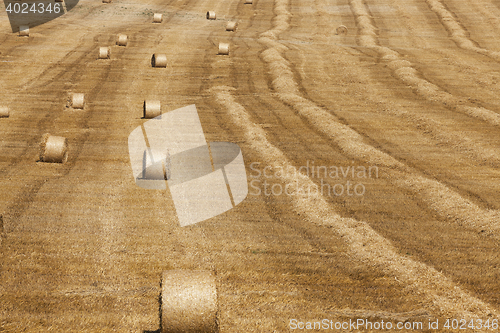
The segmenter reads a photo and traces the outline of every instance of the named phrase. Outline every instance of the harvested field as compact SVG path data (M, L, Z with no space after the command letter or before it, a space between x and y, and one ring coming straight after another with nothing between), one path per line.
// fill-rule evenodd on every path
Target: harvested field
M12 31L3 3L0 19L0 208L0 332L166 332L168 327L186 328L177 306L189 309L192 322L208 331L239 332L349 331L354 332L499 332L500 310L500 100L500 4L493 0L151 0L80 1L71 11L44 24L29 27L29 35ZM180 227L179 189L194 183L197 193L184 192L183 200L199 200L197 209L218 212L203 221ZM134 129L141 135L136 152L144 164L143 178L133 176ZM160 313L171 313L178 321L170 324ZM193 277L185 282L176 284L176 276ZM162 186L141 185L140 181L160 182ZM58 140L46 147L49 132ZM351 321L364 323L346 328L341 324ZM195 180L206 177L208 190ZM161 130L168 119L179 121ZM367 327L366 320L386 327ZM242 155L244 172L237 168ZM174 291L162 286L162 277ZM248 193L240 181L246 177Z

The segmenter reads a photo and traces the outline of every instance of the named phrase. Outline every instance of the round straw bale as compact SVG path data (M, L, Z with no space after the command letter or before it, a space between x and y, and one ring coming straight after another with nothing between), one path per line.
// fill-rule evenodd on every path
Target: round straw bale
M336 29L337 35L346 35L348 31L347 27L343 25L341 25Z
M217 313L218 304L215 277L213 273L209 271L195 270L171 270L163 272L162 280L161 309L161 333L193 333L197 332L212 333L218 332Z
M236 29L236 27L237 23L233 21L229 21L226 26L226 31L235 31Z
M123 34L118 34L116 43L118 46L126 46L128 43L128 36Z
M8 118L9 116L9 108L4 106L0 106L0 118Z
M153 17L153 23L161 23L162 21L162 14L160 13L155 13Z
M152 68L153 67L167 67L167 58L165 54L153 54L151 61Z
M103 3L110 3L113 1L111 0L102 0Z
M109 59L110 57L110 48L108 47L100 47L99 50L99 59Z
M75 109L83 109L84 107L84 94L82 93L73 93L71 99L71 106Z
M245 0L244 3L245 4L253 4L253 0Z
M29 26L28 26L22 25L24 26L19 26L19 36L29 36Z
M157 117L161 115L161 105L160 101L156 100L145 100L143 106L143 117L146 119L151 119Z
M216 13L213 11L208 11L206 14L206 18L210 20L215 20L216 18Z
M44 162L55 163L65 163L68 157L67 146L67 139L63 137L57 136L53 136L47 133L42 136L42 141L40 144L40 160Z
M219 43L219 47L218 54L221 55L228 55L229 53L229 44L227 43Z
M168 180L170 177L170 156L168 152L163 152L149 148L144 151L143 160L143 178L150 180Z

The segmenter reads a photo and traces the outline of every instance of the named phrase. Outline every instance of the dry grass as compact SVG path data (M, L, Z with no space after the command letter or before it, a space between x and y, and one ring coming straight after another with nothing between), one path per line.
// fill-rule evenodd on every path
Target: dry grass
M281 55L286 49L276 40L271 40L268 30L259 40L268 47L261 55L262 59L268 64L273 86L280 100L292 107L313 126L320 132L328 137L347 155L367 163L387 168L387 179L395 186L410 191L419 197L440 215L443 219L458 222L465 228L476 231L489 230L489 234L495 237L500 237L497 231L496 222L490 216L497 214L481 208L461 196L436 180L422 177L414 170L385 153L364 142L363 137L348 126L340 123L336 117L311 101L301 96L288 61ZM372 46L387 59L393 59L388 62L402 81L411 86L416 87L419 92L431 99L438 100L444 103L451 103L455 97L441 90L435 85L419 77L416 70L410 66L408 61L395 57L396 53L390 49L372 44L364 46ZM472 156L486 161L495 166L499 160L499 153L495 150L484 149L472 142L457 136L441 134L440 138L444 141L452 141L459 139L453 145ZM272 35L276 36L283 32L286 26L281 25L271 29ZM454 202L456 206L466 203L465 208L460 210L452 209L444 202ZM359 1L353 1L355 8L363 17L367 17L367 11L362 12ZM434 133L439 133L439 127L430 122L426 122L427 127L433 128ZM426 184L426 190L418 184ZM479 219L481 223L473 222ZM486 113L491 116L491 112Z
M358 38L360 45L372 49L377 52L382 59L388 61L387 66L392 69L397 77L403 82L412 88L425 98L431 100L439 102L446 106L450 106L454 108L458 111L463 112L470 116L483 120L491 124L498 126L500 120L500 116L495 112L482 107L466 107L461 105L460 99L450 94L443 91L438 87L419 76L419 74L408 61L402 60L398 53L386 47L380 46L377 39L377 29L372 23L369 14L362 1L358 0L351 0L350 5L357 22L360 36ZM446 10L439 0L426 0L432 10L440 16L441 20L452 36L452 38L460 47L490 56L496 59L500 59L498 53L476 47L467 37L466 33L450 12ZM401 67L407 67L403 71Z
M437 181L423 177L414 172L389 170L389 181L396 186L410 191L419 197L428 205L438 213L442 218L456 222L468 229L477 232L484 232L493 237L500 238L498 219L499 212L483 209ZM446 105L452 105L457 109L471 116L479 118L498 126L500 115L484 108L462 105L460 100L454 96L442 90L437 86L421 78L409 62L395 56L394 52L385 47L378 46L376 41L372 41L373 35L369 34L362 45L377 50L382 58L389 59L388 67L392 69L399 79L416 90L420 94L430 100L438 101ZM446 134L440 134L442 141L456 142L453 145L475 158L488 161L491 165L497 165L500 159L499 154L496 150L484 148L465 138ZM369 15L361 0L354 0L350 2L353 13L365 18ZM427 121L426 127L432 129L435 134L440 127ZM370 24L361 27L366 30L372 29ZM450 13L446 17L447 22L453 19Z
M446 9L444 5L438 0L425 0L431 10L436 13L439 17L443 25L449 32L453 41L461 48L473 51L490 57L498 61L500 60L500 53L482 48L477 46L473 41L469 39L467 31L463 27L452 13Z
M437 181L417 175L413 171L390 156L365 143L360 135L347 126L339 123L335 117L312 102L300 96L290 68L287 61L282 54L287 50L277 46L279 35L288 29L289 13L283 9L288 4L288 0L275 0L275 25L258 40L268 48L261 55L269 66L273 87L282 101L291 106L321 132L328 136L347 154L363 161L392 169L388 177L394 185L411 191L416 194L422 193L426 203L443 217L460 219L468 229L478 230L477 220L481 218L480 228L485 228L495 235L497 230L495 220L485 218L493 214L478 207ZM376 262L381 265L391 263L389 271L399 273L401 278L411 285L416 283L415 276L420 276L418 286L426 292L442 313L450 314L457 311L468 317L481 313L493 311L490 306L460 291L452 297L450 293L460 289L452 284L443 275L424 265L398 256L390 244L366 224L352 219L344 219L329 210L328 205L323 198L316 197L300 198L294 202L299 212L304 213L317 223L324 223L325 219L329 220L329 225L338 224L339 233L345 232L353 251L361 258ZM403 62L395 51L378 45L375 28L362 1L354 0L349 2L361 30L360 42L363 46L372 48L379 53L381 58L387 60L397 76L411 86L418 88L429 97L441 99L442 103L448 103L454 97L440 91L438 87L419 77L417 71L407 62ZM244 108L233 101L231 94L227 91L217 93L217 99L235 114L240 114L239 119L243 119ZM248 125L249 119L244 124L254 136L263 129ZM281 153L275 148L265 154L276 159ZM366 245L371 241L374 247L367 253ZM259 134L258 142L265 141L265 136ZM288 164L283 156L278 165ZM256 147L257 152L265 147ZM311 180L301 179L305 183ZM270 143L264 144L269 149ZM350 228L353 233L346 232Z
M489 305L463 291L445 276L433 268L404 256L400 255L390 242L372 229L367 223L351 218L343 218L331 209L324 197L318 194L312 194L305 196L296 195L291 197L291 203L295 212L308 221L312 223L331 227L349 246L351 258L378 269L397 279L410 294L417 295L422 299L422 305L434 314L447 317L474 318L484 318L489 315L496 314L495 310ZM245 139L253 150L274 170L281 168L289 170L294 167L278 148L274 146L268 141L264 130L250 119L244 107L235 100L231 93L236 89L218 85L210 90L219 104L225 107L238 127L243 131ZM298 182L300 188L306 188L313 185L312 180L305 175L297 173L297 178L293 177L291 173L282 173L279 180L284 183Z

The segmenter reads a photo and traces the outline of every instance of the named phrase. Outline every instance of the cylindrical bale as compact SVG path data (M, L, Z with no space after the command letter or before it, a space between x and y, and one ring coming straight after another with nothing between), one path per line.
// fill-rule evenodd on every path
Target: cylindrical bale
M4 106L0 106L0 118L8 118L10 114L9 109L9 108Z
M236 29L237 23L233 21L231 21L227 23L226 27L226 31L235 31Z
M144 151L143 160L143 178L150 180L166 180L170 179L170 157L169 152L163 152L149 148Z
M347 27L343 25L341 25L336 29L337 35L346 35L348 31Z
M153 23L161 23L162 21L162 14L160 13L155 13L153 17Z
M245 4L253 4L253 0L245 0L244 3Z
M110 3L113 1L111 0L102 0L103 3Z
M219 43L219 47L218 54L221 55L228 55L229 53L229 44L227 43Z
M128 43L128 36L123 34L118 34L116 43L118 46L126 46Z
M163 272L162 281L161 308L161 333L214 333L218 332L217 314L218 306L215 276L212 272L199 270L171 270Z
M55 163L65 163L68 157L67 146L67 139L63 137L57 136L53 136L47 133L43 135L42 141L40 145L40 160L44 162Z
M216 18L216 13L213 11L208 11L206 14L206 18L210 20L215 20Z
M167 58L165 54L153 54L151 61L152 68L153 67L167 67Z
M160 101L156 100L145 100L143 106L143 117L146 119L151 119L157 117L161 115L161 105Z
M99 50L99 59L109 59L110 57L110 48L108 47L100 47Z
M73 93L71 99L71 104L72 108L77 109L83 109L84 107L84 94L82 93Z
M29 36L29 26L26 26L22 25L24 26L19 26L19 36Z

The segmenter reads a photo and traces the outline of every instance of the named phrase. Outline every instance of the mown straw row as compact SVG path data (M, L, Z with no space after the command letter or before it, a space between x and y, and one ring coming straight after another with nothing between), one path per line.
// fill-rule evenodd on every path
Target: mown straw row
M438 15L443 25L447 30L450 34L452 40L460 47L464 49L470 50L490 57L500 62L500 52L493 51L479 47L468 37L468 33L452 13L442 4L440 0L425 0L431 10Z
M413 124L418 129L435 140L453 148L453 149L475 161L495 167L500 167L500 151L490 147L486 147L471 139L461 133L456 133L444 124L432 119L399 109L386 109L385 112L401 118Z
M494 218L499 212L482 209L469 200L463 198L458 194L437 181L420 176L416 170L412 169L385 153L364 142L363 137L348 126L341 123L336 117L306 98L301 96L289 62L282 55L288 48L278 41L278 36L288 28L288 20L291 16L286 7L287 0L277 0L275 8L275 16L272 29L261 34L259 41L268 48L261 54L262 59L268 64L272 82L272 86L281 100L292 107L313 126L320 132L331 139L346 155L364 162L386 168L382 176L395 186L411 191L416 196L432 207L444 219L460 223L463 227L476 232L487 231L488 235L500 238L499 226ZM388 48L377 45L377 40L375 29L371 23L366 9L361 1L351 1L352 9L356 16L358 22L363 24L361 30L366 32L369 43L365 40L363 45L377 50L381 55L383 59L390 59L387 64L402 75L408 75L423 81L423 87L429 88L431 84L424 80L416 77L414 68L408 66L409 62L402 60L398 53ZM480 153L482 158L488 158L490 163L497 163L496 151L494 157L488 156L491 151L484 150ZM464 149L473 150L473 144L464 142ZM462 204L462 209L455 208Z
M387 178L393 185L410 191L426 203L443 218L458 222L464 227L475 232L482 232L500 239L500 227L498 221L499 212L480 208L475 204L456 193L437 181L420 176L414 172L387 170ZM351 0L350 3L352 11L360 28L361 33L360 42L362 46L373 49L378 52L381 58L387 60L387 64L401 80L416 89L423 95L430 99L440 100L444 104L451 105L455 104L457 109L461 109L468 114L486 120L494 124L499 124L500 116L492 111L483 108L471 107L464 105L457 105L458 99L431 83L419 77L417 72L408 61L401 59L398 53L386 47L379 46L376 29L371 23L367 9L361 0ZM474 143L462 139L460 142L461 148L469 150L469 154L474 154L480 158L485 159L491 164L497 165L499 159L496 151L477 147L474 153Z
M494 313L489 305L463 292L443 275L432 268L399 255L389 242L374 231L365 223L351 219L342 218L337 213L332 211L324 198L319 195L298 198L292 202L296 211L315 223L331 225L349 244L354 255L360 260L377 265L382 270L399 278L411 292L422 295L430 309L446 315L457 314L466 317L474 317ZM433 202L439 202L442 196L454 203L461 203L461 197L450 191L439 182L412 175L405 166L388 155L364 143L361 136L350 128L341 124L330 114L307 99L301 97L291 69L288 62L281 54L288 49L278 41L278 36L289 27L290 14L287 9L290 0L275 0L273 28L261 35L259 41L268 48L262 55L263 60L268 63L273 87L277 92L280 99L291 106L317 128L335 141L345 152L365 161L373 160L370 153L376 150L375 159L379 159L382 166L390 166L387 171L402 173L394 179L405 182L402 186L408 187L408 183L413 186L424 185L414 190L423 190ZM252 123L242 106L234 101L229 88L221 88L216 94L217 100L228 108L235 119L245 131L245 135L253 148L263 155L272 157L267 163L277 168L290 164L280 151L269 143L262 128ZM363 17L358 17L357 21L365 24L366 36L362 36L383 54L383 58L389 60L401 60L396 52L376 45L374 37L375 31L365 10ZM445 212L455 212L455 207L447 199L438 209L444 208ZM304 186L309 186L312 181L304 174L300 180ZM470 203L466 216L475 211L476 207ZM361 2L353 2L354 7L365 9ZM284 176L283 182L292 181ZM398 69L409 66L398 66Z
M433 268L404 256L400 255L395 247L386 239L373 230L366 222L356 220L352 218L343 218L330 208L329 204L321 194L314 193L303 196L297 195L290 196L294 211L309 222L322 226L328 226L346 242L350 251L349 255L352 259L376 268L397 279L409 293L420 300L422 305L435 314L447 317L458 317L467 319L478 318L485 318L490 315L496 315L495 310L489 305L465 292L441 273ZM267 164L274 170L289 170L295 167L281 151L267 140L265 131L251 120L244 107L236 101L231 93L236 89L219 85L210 89L218 103L225 107L228 113L239 128L243 131L245 140L253 151L259 154ZM297 188L307 188L315 184L306 174L281 173L278 177L281 182L285 183L298 182Z
M464 5L468 5L474 7L470 9L467 9L471 11L478 12L480 17L483 19L481 23L485 25L489 28L493 28L494 31L498 33L500 30L500 9L496 6L494 2L486 0L469 0L465 2L464 1Z
M387 61L387 65L395 74L398 78L428 100L437 101L448 107L471 116L482 120L496 126L500 126L500 115L495 112L482 107L475 107L464 105L460 99L444 91L439 87L420 77L409 61L403 60L397 52L387 47L379 46L378 39L377 29L372 23L369 13L362 0L351 0L349 3L356 20L359 31L359 35L358 40L360 45L372 49L378 53L382 60ZM465 37L465 32L455 20L454 22L453 16L442 6L438 0L426 0L433 10L440 15L442 21L452 34L452 39L462 47L479 52L477 47L472 48L473 43ZM492 54L490 51L484 50L488 52Z
M364 142L363 137L346 125L342 124L336 117L314 103L300 96L300 92L289 63L281 54L288 48L277 41L277 36L288 28L288 19L290 16L285 6L281 2L287 3L284 1L277 1L275 8L275 17L273 21L273 28L260 36L259 41L268 48L261 53L262 58L268 65L272 80L272 86L278 93L279 98L284 102L295 108L302 115L306 117L309 122L329 137L347 154L358 156L364 156L367 162L392 168L404 168L405 166L401 163L385 153L378 150Z

